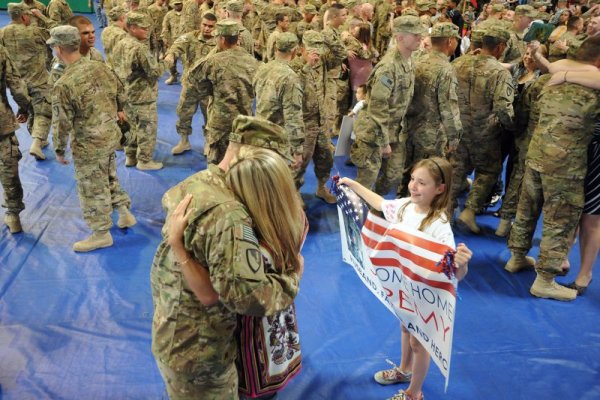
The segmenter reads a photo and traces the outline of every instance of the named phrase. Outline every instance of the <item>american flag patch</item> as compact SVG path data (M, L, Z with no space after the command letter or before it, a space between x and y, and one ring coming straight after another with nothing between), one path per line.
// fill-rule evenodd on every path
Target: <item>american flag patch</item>
M242 240L252 243L258 246L259 244L255 234L252 228L248 226L244 225L243 227L242 225Z

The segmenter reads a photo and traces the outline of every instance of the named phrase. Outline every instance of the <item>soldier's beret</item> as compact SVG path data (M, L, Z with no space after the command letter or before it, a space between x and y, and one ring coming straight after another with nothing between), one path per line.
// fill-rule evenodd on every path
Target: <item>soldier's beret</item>
M433 26L430 35L432 37L436 37L449 38L454 37L460 40L460 37L457 26L451 23L447 22L438 23Z
M412 15L402 15L402 16L395 18L393 22L393 29L395 33L403 33L420 34L424 34L426 31L421 22L420 18Z
M502 28L501 26L495 25L487 28L484 32L484 36L492 37L500 40L504 42L507 42L510 38L510 34L507 30Z
M307 4L303 7L302 11L303 13L310 14L316 14L317 12L317 8L312 4Z
M242 1L236 0L231 0L226 3L225 9L228 11L240 13L243 12L244 4Z
M505 10L505 6L502 4L493 4L492 7L492 11L495 12L503 12Z
M132 11L128 13L127 14L126 21L127 25L137 25L138 27L145 28L149 27L153 24L149 17L145 14L138 12Z
M313 49L318 51L322 54L324 50L324 46L325 40L323 35L319 32L313 30L309 30L303 33L302 42L305 48L309 49Z
M233 122L231 135L229 137L230 142L239 143L245 145L250 145L273 150L286 159L293 162L293 158L290 153L290 147L286 131L282 127L262 118L242 115L238 115Z
M229 19L225 19L217 22L215 30L215 36L235 36L239 35L240 27L239 23L233 20Z
M535 18L537 17L537 13L535 9L531 6L529 5L520 5L516 7L515 11L515 15L526 16L526 17Z
M32 14L29 8L26 4L22 3L10 3L7 5L9 16L10 14L11 18L16 18L22 15L30 15Z
M78 28L68 25L62 25L51 29L49 33L50 33L50 38L45 42L50 46L79 46L81 39Z
M298 44L298 39L296 35L289 32L285 32L278 35L275 42L276 47L279 51L284 52L289 52L295 48Z
M126 14L128 12L127 11L124 7L120 6L116 6L114 7L108 11L108 15L111 20L113 21L117 21L121 16Z

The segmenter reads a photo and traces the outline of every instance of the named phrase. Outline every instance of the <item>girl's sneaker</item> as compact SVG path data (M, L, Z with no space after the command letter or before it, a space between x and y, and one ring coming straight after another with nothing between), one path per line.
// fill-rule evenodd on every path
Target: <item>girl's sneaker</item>
M417 397L413 396L407 393L403 390L400 390L398 393L388 400L424 400L424 396L421 391L421 393L419 397Z
M402 371L390 360L385 360L394 367L387 370L378 371L374 376L375 381L380 384L385 385L410 382L412 375L410 372L406 372Z

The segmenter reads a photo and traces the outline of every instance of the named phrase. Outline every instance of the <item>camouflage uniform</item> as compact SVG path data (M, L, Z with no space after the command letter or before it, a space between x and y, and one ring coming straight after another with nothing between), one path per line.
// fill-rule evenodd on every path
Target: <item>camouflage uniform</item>
M29 10L36 9L40 11L44 16L47 15L46 8L48 7L41 2L37 0L33 0L26 2L22 0L20 4L25 5ZM31 20L32 25L37 26L46 27L45 17L41 19L37 17L32 15Z
M277 39L278 36L283 32L277 29L275 29L269 36L266 44L266 48L262 58L263 62L267 63L268 62L274 60L275 56L275 43Z
M532 246L532 239L539 216L543 211L543 225L539 259L535 270L553 275L562 272L561 265L567 256L584 204L584 180L587 169L587 150L600 114L600 104L597 91L576 84L564 83L560 85L543 87L539 100L539 119L528 150L524 182L519 201L515 223L512 228L508 244L513 254L526 254Z
M52 61L52 69L51 69L48 81L50 87L54 87L54 85L63 74L66 66L58 57L54 57ZM95 61L104 62L104 59L101 52L92 46L89 50L88 55L82 55L83 59Z
M184 68L184 76L182 80L183 85L176 111L178 118L176 125L177 133L182 136L188 136L192 134L192 118L197 111L199 105L206 122L208 98L197 96L198 92L194 90L189 90L189 83L187 77L192 67L210 53L210 51L216 47L216 40L213 38L208 39L204 38L201 31L194 31L183 35L177 39L169 49L167 54L172 54L177 58L181 58Z
M48 17L60 25L64 25L68 24L69 19L74 15L68 3L64 0L51 0L48 4L46 12Z
M328 68L326 73L325 108L326 128L326 132L331 136L334 132L337 133L337 120L340 113L338 105L338 93L348 89L348 80L340 80L341 72L341 66L348 54L341 38L340 32L335 28L328 26L322 32L325 41L325 45L328 52L327 56L328 60Z
M228 144L228 138L234 118L239 115L252 115L252 104L254 96L252 81L259 63L243 49L238 46L230 49L210 54L191 69L188 78L188 94L198 99L212 96L212 101L208 106L204 133L206 146L205 151L208 162L217 163L222 159ZM230 20L217 23L217 32L226 25L239 30L238 23Z
M181 26L180 32L183 33L191 32L200 29L201 25L202 14L196 0L184 0L183 7L181 12L181 16L180 20Z
M148 13L152 19L153 23L153 34L156 39L156 44L155 53L158 58L164 53L166 49L162 40L160 40L163 26L163 22L166 15L169 10L168 6L164 5L162 7L155 3L146 8Z
M122 83L104 63L81 59L67 66L61 78L56 82L53 90L52 107L55 119L54 144L56 154L64 156L69 135L79 198L85 221L93 231L107 231L113 224L111 216L113 210L123 206L129 208L130 200L126 192L121 188L116 173L115 151L122 135L117 124L117 112L122 111L126 98Z
M19 73L4 47L0 46L0 71L1 93L2 99L0 103L0 182L4 190L4 201L2 206L7 209L6 214L18 214L24 209L23 198L23 189L19 178L18 163L21 158L18 141L15 132L19 127L8 100L7 91L8 88L19 107L18 113L26 113L30 105L30 101L25 83L21 79Z
M182 20L182 13L180 10L179 12L173 9L168 12L165 16L163 20L161 38L164 42L168 49L175 41L178 38L184 33L183 29Z
M116 45L113 51L113 58L117 75L125 85L128 99L126 111L132 130L132 141L127 145L125 152L127 156L143 163L147 163L152 161L157 135L157 112L158 80L163 72L162 66L151 53L147 45L132 36L128 35ZM129 13L128 19L133 14ZM136 13L136 17L141 15Z
M386 0L378 0L375 6L374 14L372 23L373 23L374 38L373 43L376 51L382 56L388 51L388 45L392 36L392 32L390 28L390 14L393 14L394 8L390 2Z
M106 61L109 66L114 67L113 58L113 51L117 43L125 39L126 36L128 36L127 32L121 27L115 24L111 24L103 29L101 36L102 43L106 57Z
M555 43L550 44L549 48L548 59L549 62L554 62L567 57L567 51L569 50L565 50L559 49L556 45L556 41ZM561 35L557 41L565 41L567 46L570 46L578 41L577 36L572 32L566 32L562 35Z

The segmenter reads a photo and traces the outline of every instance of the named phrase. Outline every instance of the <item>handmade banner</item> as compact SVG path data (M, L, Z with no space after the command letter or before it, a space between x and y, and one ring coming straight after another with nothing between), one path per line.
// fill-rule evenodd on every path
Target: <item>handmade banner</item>
M338 188L337 193L343 260L353 266L362 281L371 291L403 324L421 343L427 350L446 379L445 387L448 387L454 325L456 294L456 280L450 272L448 263L441 262L452 249L424 233L399 223L391 223L369 212L364 202L348 187L342 185Z

